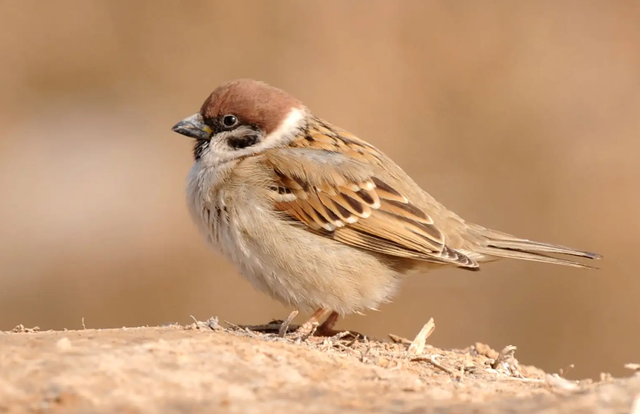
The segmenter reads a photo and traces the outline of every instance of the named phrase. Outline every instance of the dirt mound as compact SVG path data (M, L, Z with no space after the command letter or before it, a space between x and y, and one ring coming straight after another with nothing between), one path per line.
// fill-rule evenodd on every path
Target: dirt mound
M213 319L186 326L173 326L95 330L39 332L22 328L0 334L0 413L34 412L81 413L145 412L234 413L292 412L389 413L421 412L454 413L603 413L635 412L640 394L640 376L617 380L604 376L600 382L586 381L573 382L529 366L520 365L514 355L514 346L498 352L485 345L477 344L458 350L444 350L424 345L429 326L413 342L394 336L392 342L350 337L318 338L299 338L295 334L261 333L232 325L225 328Z

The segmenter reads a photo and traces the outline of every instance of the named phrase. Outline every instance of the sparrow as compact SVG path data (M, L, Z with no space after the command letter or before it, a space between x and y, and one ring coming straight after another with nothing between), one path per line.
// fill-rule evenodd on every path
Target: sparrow
M178 122L171 130L195 140L193 154L195 161L188 176L187 201L191 216L210 245L233 264L254 287L286 305L315 312L301 327L317 329L315 335L334 335L333 327L340 316L376 308L382 303L390 301L403 279L409 275L446 267L477 271L481 264L504 258L527 260L583 268L591 267L577 261L553 255L600 259L600 255L567 247L524 239L467 222L441 204L419 186L391 159L371 144L315 115L301 102L284 91L257 80L241 79L222 84L211 93L197 113Z

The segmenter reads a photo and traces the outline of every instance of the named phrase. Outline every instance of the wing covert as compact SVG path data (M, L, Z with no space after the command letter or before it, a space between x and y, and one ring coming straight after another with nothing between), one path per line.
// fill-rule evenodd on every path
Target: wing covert
M273 172L273 182L270 187L274 202L274 209L305 225L312 232L358 248L393 256L442 263L449 263L468 268L477 268L478 264L461 253L447 247L444 235L436 226L430 216L411 202L402 192L387 182L377 173L379 166L327 149L327 144L323 141L323 148L289 148L268 150L262 155L264 164Z

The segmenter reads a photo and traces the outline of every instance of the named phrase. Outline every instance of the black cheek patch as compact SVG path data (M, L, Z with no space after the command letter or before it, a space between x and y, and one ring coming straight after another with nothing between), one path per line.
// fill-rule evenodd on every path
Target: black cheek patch
M235 150L240 149L246 148L252 146L256 144L260 141L260 135L245 135L237 137L229 137L228 142L229 147Z

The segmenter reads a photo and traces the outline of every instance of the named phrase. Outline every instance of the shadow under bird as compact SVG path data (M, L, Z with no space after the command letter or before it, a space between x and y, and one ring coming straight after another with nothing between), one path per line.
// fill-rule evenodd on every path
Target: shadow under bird
M391 299L406 275L448 266L477 271L481 263L507 258L542 262L584 268L590 267L565 256L599 260L598 254L562 246L527 240L467 222L441 204L415 183L394 161L369 143L316 116L302 103L284 91L255 80L242 79L222 84L206 99L199 112L177 123L172 130L195 139L194 155L195 161L188 178L188 204L191 215L211 246L234 264L255 287L287 305L316 311L300 329L308 331L324 320L317 330L316 335L334 335L333 327L339 316L375 308Z

